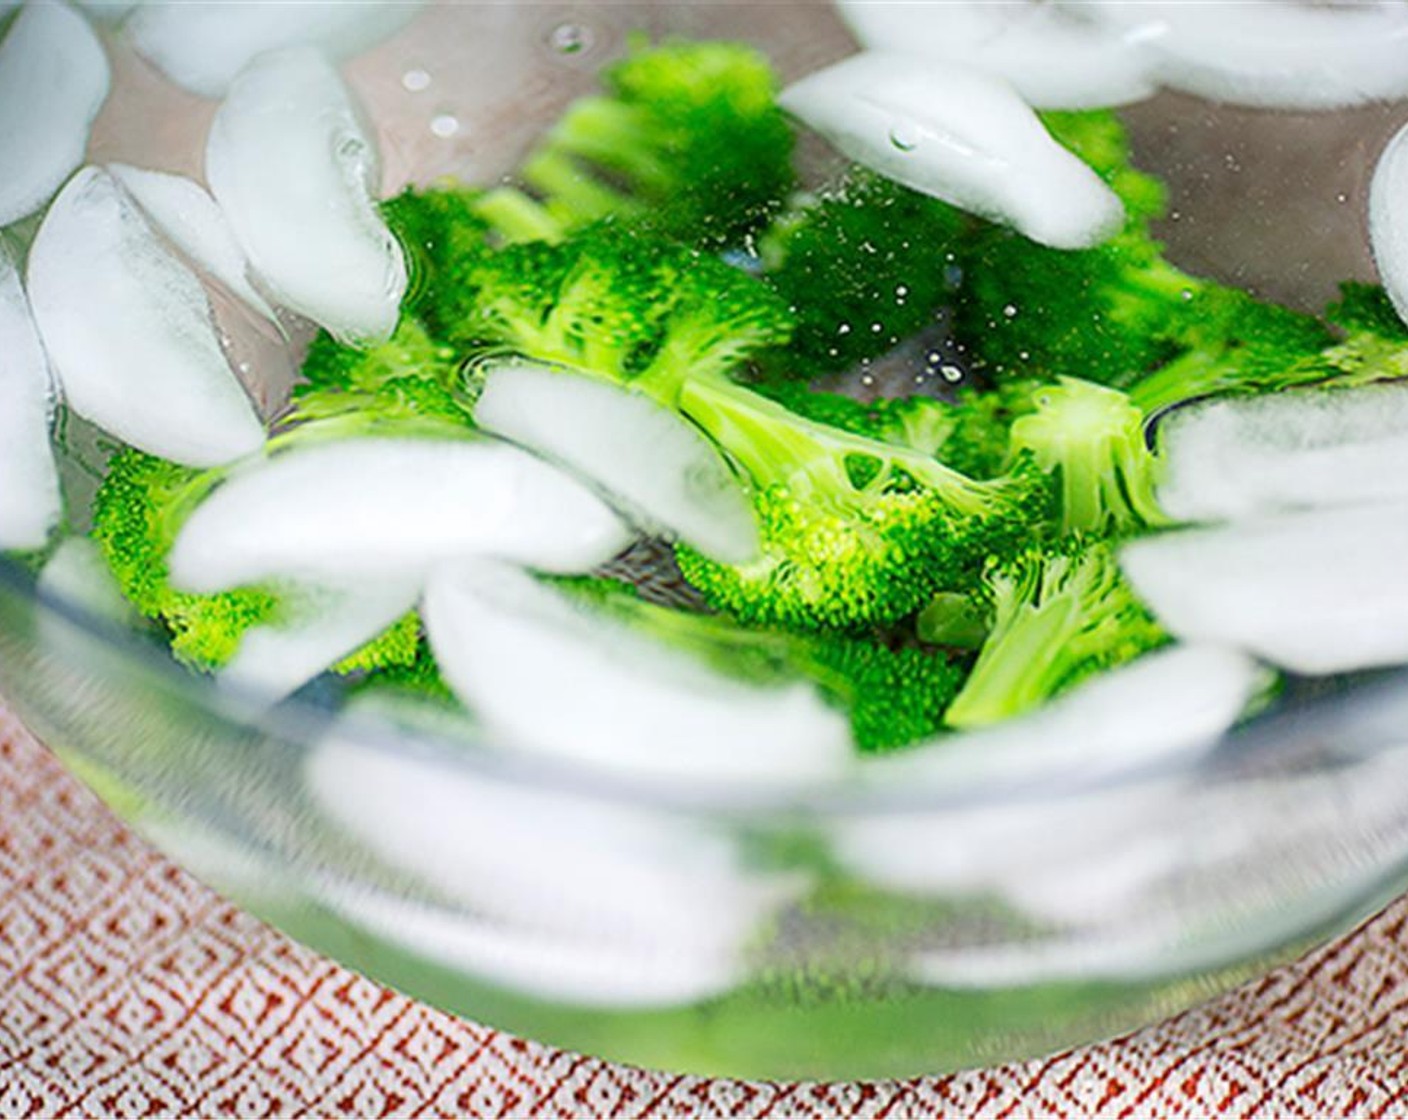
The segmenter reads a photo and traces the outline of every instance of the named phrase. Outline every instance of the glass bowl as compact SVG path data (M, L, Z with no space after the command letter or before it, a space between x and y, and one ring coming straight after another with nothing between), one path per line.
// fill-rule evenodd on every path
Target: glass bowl
M900 1077L1018 1059L1113 1035L1163 1017L1269 968L1368 915L1408 885L1408 676L1388 672L1298 689L1287 702L1216 742L1125 742L1097 727L1043 751L998 751L937 766L882 768L862 782L758 788L645 781L512 754L422 710L334 711L314 689L272 709L177 667L156 643L39 585L25 566L0 557L0 690L22 720L138 830L197 875L282 930L366 974L449 1011L554 1045L668 1071L776 1079ZM767 49L790 80L854 49L827 4L456 4L425 7L402 32L344 67L382 145L385 193L446 174L487 182L507 174L543 126L586 90L632 29L748 39ZM1362 219L1368 171L1397 114L1391 106L1318 116L1239 111L1167 94L1127 111L1141 162L1171 180L1174 205L1165 229L1175 261L1300 305L1320 305L1341 277L1372 277ZM93 136L89 157L197 175L213 103L178 91L107 32L116 85ZM266 407L287 395L297 350L224 307L216 310ZM66 490L78 530L102 441L75 419L62 437Z

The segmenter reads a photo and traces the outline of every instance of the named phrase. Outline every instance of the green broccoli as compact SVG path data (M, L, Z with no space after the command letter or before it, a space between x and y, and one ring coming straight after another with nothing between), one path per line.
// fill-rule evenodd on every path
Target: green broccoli
M183 662L207 670L231 660L244 633L253 626L274 623L279 615L278 595L260 587L207 595L186 594L169 587L166 559L183 520L221 479L221 472L183 467L138 450L124 449L114 454L94 499L92 536L97 541L125 597L146 617L163 623L170 632L172 653Z
M287 424L344 420L344 426L357 426L373 419L378 422L426 419L461 425L469 424L478 385L467 375L453 347L436 342L418 321L404 317L390 339L364 350L339 343L324 331L315 338L300 370L305 382L295 387Z
M1056 384L1041 387L1032 394L1033 411L1017 419L1010 427L1010 445L1013 456L1030 455L1037 467L1054 477L1059 488L1059 534L1121 535L1168 523L1155 498L1158 465L1145 439L1143 414L1123 392L1071 378L1061 378Z
M679 409L741 466L752 483L763 548L757 560L734 566L717 563L683 544L676 549L685 578L712 603L747 622L805 630L827 627L852 630L899 621L920 608L934 592L962 585L990 555L1008 552L1049 514L1043 484L1032 471L978 483L921 452L805 420L775 402L719 377L688 380L680 394Z
M1259 301L1246 293L1188 275L1164 260L1162 246L1151 234L1148 222L1162 212L1161 186L1130 165L1124 130L1111 112L1048 114L1047 121L1057 139L1088 160L1125 202L1128 222L1119 235L1097 248L1071 252L1038 246L1012 230L990 225L981 228L964 254L965 279L957 306L957 332L972 348L978 370L994 380L1016 377L1055 378L1065 376L1135 390L1137 402L1147 413L1194 396L1227 391L1258 391L1270 375L1321 349L1330 339L1316 318Z
M287 588L259 586L211 594L192 594L170 586L167 557L183 522L226 474L222 469L200 470L175 464L129 447L113 454L93 502L93 535L124 595L144 617L162 624L169 634L172 653L180 662L205 671L222 667L234 657L246 632L257 626L277 626L298 616L296 593ZM356 672L413 661L419 622L411 615L339 664L338 672Z
M990 611L991 629L970 675L944 717L949 727L965 729L986 726L1028 712L1091 675L1117 667L1170 640L1121 575L1111 542L1074 536L1046 548L1036 547L988 567L980 594Z
M764 369L772 378L788 379L848 368L883 353L938 322L941 309L952 298L962 237L968 220L955 208L857 168L832 188L800 198L761 238L759 247L764 278L790 306L798 321L791 344L768 358Z
M438 333L447 325L436 315L444 289L454 285L468 263L486 251L490 222L480 214L483 193L454 181L444 181L430 188L409 188L381 204L382 215L404 249L409 275L408 291L402 301L402 315L421 318Z
M480 261L456 296L458 308L449 337L459 346L478 355L514 354L565 366L642 391L671 408L685 379L732 371L757 351L787 339L793 321L782 303L760 282L699 251L643 235L624 238L610 226L592 228L560 244L530 243L512 245Z
M602 71L607 93L577 100L524 164L521 178L539 200L512 186L489 192L478 212L510 240L557 239L608 217L714 251L743 244L782 204L793 184L791 129L776 102L778 81L766 57L745 44L671 41L655 46L639 35L631 39L628 56Z

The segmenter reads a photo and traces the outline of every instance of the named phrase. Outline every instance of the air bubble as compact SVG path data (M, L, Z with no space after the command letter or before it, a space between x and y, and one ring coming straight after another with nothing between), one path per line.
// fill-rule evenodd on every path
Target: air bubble
M443 113L434 117L430 123L430 131L439 138L446 139L453 137L460 131L461 124L458 118L452 114Z
M960 367L950 364L945 364L940 367L939 373L941 377L950 384L955 384L963 379L963 371Z
M1009 304L1003 307L1003 312L1004 317L1010 320L1015 318L1018 314L1018 309L1014 304Z
M837 332L838 335L848 335L852 329L851 325L844 322L838 325Z
M593 40L589 28L583 25L572 23L563 23L554 28L549 35L549 44L553 50L562 55L574 55L582 53L590 48Z
M431 85L432 77L425 69L413 68L404 72L401 78L401 84L406 91L415 93L424 91Z
M889 141L896 150L907 153L913 151L917 148L921 138L918 131L913 125L900 125L893 126L889 134Z

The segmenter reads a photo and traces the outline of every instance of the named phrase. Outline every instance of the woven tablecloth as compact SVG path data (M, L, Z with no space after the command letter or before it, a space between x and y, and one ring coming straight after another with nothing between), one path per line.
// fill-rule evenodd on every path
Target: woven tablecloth
M0 1116L149 1115L799 1116L1074 1115L1408 1115L1408 900L1401 901L1345 939L1201 1008L1121 1040L1038 1061L949 1077L859 1084L765 1084L652 1074L546 1048L429 1010L292 943L202 886L138 840L0 709Z

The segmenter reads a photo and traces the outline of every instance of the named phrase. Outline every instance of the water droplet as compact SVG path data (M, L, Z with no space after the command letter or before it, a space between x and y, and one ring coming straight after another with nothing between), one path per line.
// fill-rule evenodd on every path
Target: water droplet
M1170 220L1177 221L1181 219L1181 212L1175 208L1174 210L1170 211L1169 216Z
M870 373L866 373L861 376L860 380L862 385L870 388L876 384L876 379L874 375Z
M1347 192L1340 192L1335 195L1337 203L1343 204L1348 202L1349 196Z
M1030 352L1024 350L1019 352L1018 359L1024 362L1030 360Z
M838 335L848 335L852 329L850 323L844 323L839 324L837 330Z
M945 364L940 367L939 373L946 381L952 384L961 381L963 377L963 372L961 368L955 365L949 364Z
M563 23L554 28L549 35L549 46L558 53L565 55L574 55L582 53L592 47L593 39L590 29L583 25L572 23Z
M889 140L893 147L902 152L912 152L919 144L921 137L919 131L914 125L902 122L893 126L889 133Z
M245 375L250 373L252 369L251 363L247 361L241 361L237 363L237 370L240 374Z
M420 92L425 90L431 85L432 77L426 70L418 68L412 68L403 73L401 80L402 87L409 92Z
M1184 288L1180 293L1180 298L1186 302L1190 302L1194 297L1194 292L1190 289Z
M897 299L902 300L906 298L909 292L908 286L901 284L897 286L895 293Z
M877 334L882 333L884 329L883 323L876 321L871 324L871 332Z
M446 139L453 137L460 131L460 120L451 113L440 113L430 121L430 131L439 138Z
M1015 318L1018 313L1018 309L1014 304L1009 304L1003 307L1003 312L1004 317L1010 320Z

